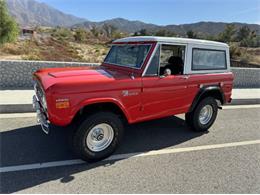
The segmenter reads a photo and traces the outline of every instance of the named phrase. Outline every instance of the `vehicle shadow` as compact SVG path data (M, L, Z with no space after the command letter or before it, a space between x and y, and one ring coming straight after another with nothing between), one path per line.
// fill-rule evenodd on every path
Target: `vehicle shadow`
M64 128L57 127L53 127L50 135L46 135L41 132L40 127L36 125L4 132L0 133L1 141L1 167L38 163L65 160L74 159L78 158L73 155L68 144L67 136L69 132L69 129L64 130ZM121 145L115 154L142 152L161 149L174 146L200 136L204 134L190 131L183 119L176 117L170 117L166 118L127 126L123 140ZM67 183L73 180L74 178L73 174L103 166L105 167L114 164L119 160L113 161L103 161L91 164L85 164L73 166L57 167L45 169L31 170L15 172L1 173L0 178L0 193L12 193L35 186L50 181L60 179L60 182Z

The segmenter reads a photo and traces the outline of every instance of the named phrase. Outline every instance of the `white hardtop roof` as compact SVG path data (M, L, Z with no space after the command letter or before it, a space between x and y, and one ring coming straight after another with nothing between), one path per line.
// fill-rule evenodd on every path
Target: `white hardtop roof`
M204 40L196 39L185 38L169 37L148 36L147 36L138 36L134 37L128 37L116 40L112 43L125 42L140 42L151 41L169 43L175 43L192 44L199 44L215 46L228 47L229 47L227 44L219 42L213 41Z

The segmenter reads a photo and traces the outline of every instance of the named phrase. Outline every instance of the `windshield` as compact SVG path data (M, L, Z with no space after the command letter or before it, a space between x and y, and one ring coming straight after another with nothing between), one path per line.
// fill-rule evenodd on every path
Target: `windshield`
M143 63L144 62L149 51L151 47L151 44L134 45L130 44L125 44L127 45L113 45L110 50L107 56L104 61L106 63L116 65L133 68L141 68Z

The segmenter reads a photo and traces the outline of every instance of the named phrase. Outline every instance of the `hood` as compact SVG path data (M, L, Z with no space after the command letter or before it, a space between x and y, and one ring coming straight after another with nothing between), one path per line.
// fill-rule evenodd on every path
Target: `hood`
M54 70L50 70L48 73L48 75L53 77L56 78L76 77L89 76L99 76L106 75L112 77L106 71L101 69L97 70L91 69L76 69L78 68L73 69L69 68L65 68L65 69Z
M92 89L94 84L98 83L103 85L104 88L103 84L107 84L117 80L131 79L128 73L122 71L114 70L98 66L99 67L86 67L64 68L53 68L41 69L34 73L34 75L41 83L44 90L46 90L50 87L55 85L56 86L61 88L66 87L66 89L71 91L72 92L74 87L81 85L82 87L83 85L86 90L88 85L92 85Z

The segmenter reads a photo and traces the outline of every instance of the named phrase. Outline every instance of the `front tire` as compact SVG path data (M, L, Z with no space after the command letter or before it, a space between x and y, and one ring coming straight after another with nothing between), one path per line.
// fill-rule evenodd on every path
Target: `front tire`
M199 103L193 111L189 113L186 113L185 118L186 121L189 126L195 131L200 132L204 132L206 131L212 126L216 119L218 111L218 108L216 100L212 97L207 97L202 100Z
M76 154L82 159L89 162L93 162L101 160L111 155L115 151L121 140L123 135L123 124L118 115L111 112L98 112L89 116L81 123L79 127L75 132L73 138L73 149Z

